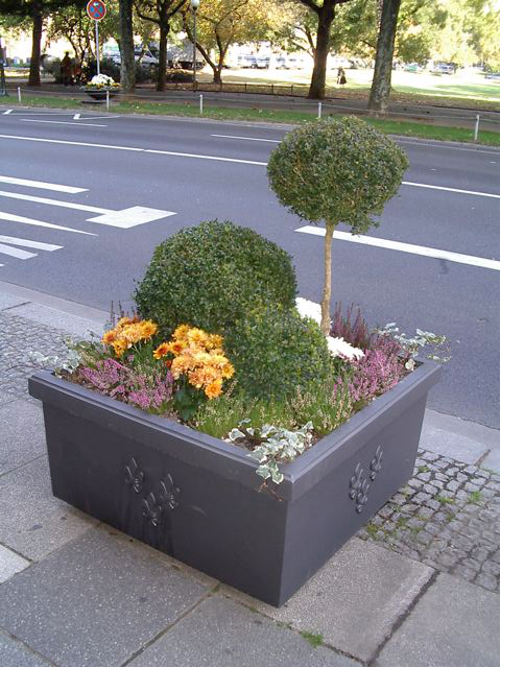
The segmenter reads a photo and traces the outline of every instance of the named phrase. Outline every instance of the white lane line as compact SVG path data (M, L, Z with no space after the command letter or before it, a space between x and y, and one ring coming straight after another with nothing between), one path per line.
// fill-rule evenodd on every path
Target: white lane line
M32 202L54 206L67 208L98 214L109 214L114 210L100 208L96 207L58 200L48 198L16 193L5 191L0 191L0 196L19 200Z
M95 148L101 148L111 150L122 150L134 152L140 152L204 160L208 160L252 165L257 166L267 166L267 162L256 161L224 157L163 150L150 149L146 149L138 147L130 147L63 140L0 134L0 138L4 138L16 140L29 141ZM460 189L409 182L404 181L402 185L408 185L418 187L454 192L470 194L486 197L500 198L498 194L485 193Z
M495 194L476 191L447 187L404 181L401 185L430 189L467 194L493 198L500 199L500 194Z
M0 244L0 254L4 254L18 259L25 260L36 257L38 255L35 253L27 252L23 250L4 244Z
M224 138L241 140L254 141L272 143L278 144L282 141L276 140L264 138L256 138L252 137L236 136L217 134L211 134L210 137Z
M0 242L8 244L23 246L30 248L35 249L46 251L55 251L63 248L59 245L55 245L43 242L25 239L2 235L0 235Z
M4 220L14 222L57 230L93 236L97 236L97 234L61 226L38 220L20 216L0 211L0 220Z
M13 109L9 109L5 111L1 114L4 115L8 115L12 113Z
M353 235L335 230L333 238L357 244L362 244L389 249L422 256L475 266L496 270L500 270L500 261L476 257L438 249L395 241L387 240L361 235ZM306 226L296 230L296 232L320 236L325 236L325 229L313 226Z
M6 191L0 191L0 197L5 197L18 200L32 202L82 211L100 215L93 218L86 219L87 221L124 229L128 229L140 225L156 220L175 215L177 213L139 206L137 206L121 210L115 210L102 208L47 198L22 194L14 193Z
M31 180L0 175L0 183L5 183L13 185L25 186L28 187L72 194L75 194L88 191L86 188L80 188L62 185Z
M55 124L64 125L71 125L101 127L108 127L104 124L97 124L82 122L72 122L60 121L46 120L38 119L40 120L28 119L22 119L22 121L41 123Z
M87 120L108 119L113 119L121 117L119 115L115 116L111 115L105 116L81 117L81 113L78 113L73 116L73 120Z

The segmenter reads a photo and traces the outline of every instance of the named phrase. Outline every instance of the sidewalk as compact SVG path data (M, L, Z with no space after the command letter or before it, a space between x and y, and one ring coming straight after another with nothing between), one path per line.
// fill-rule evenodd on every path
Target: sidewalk
M428 409L414 478L281 609L273 608L233 589L94 520L51 496L41 406L27 394L26 377L35 370L25 358L32 349L47 354L62 354L62 334L87 335L89 329L100 334L108 314L0 282L0 558L0 666L495 666L499 665L499 432Z

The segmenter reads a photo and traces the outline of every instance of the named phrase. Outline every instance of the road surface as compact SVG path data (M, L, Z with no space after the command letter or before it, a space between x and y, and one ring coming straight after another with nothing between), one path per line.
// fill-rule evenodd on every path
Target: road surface
M287 213L268 188L265 164L286 130L272 126L168 118L62 113L0 108L0 279L105 310L114 302L129 310L135 281L142 276L155 245L180 229L210 218L227 219L252 228L286 248L294 258L301 295L319 302L322 288L323 232ZM499 150L407 139L399 141L409 156L410 166L398 196L387 205L379 229L371 231L366 239L353 240L344 229L335 241L333 256L333 301L360 306L371 325L393 321L410 336L416 328L448 335L452 346L452 361L445 367L442 382L430 395L429 406L436 410L498 428L499 364Z

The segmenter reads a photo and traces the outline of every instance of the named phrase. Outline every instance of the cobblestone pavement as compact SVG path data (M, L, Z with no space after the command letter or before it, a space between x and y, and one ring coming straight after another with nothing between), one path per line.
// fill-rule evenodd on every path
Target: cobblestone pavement
M499 535L500 531L500 483L498 474L483 470L474 465L470 465L428 452L420 452L416 463L414 475L406 487L392 497L358 535L365 540L369 539L395 551L433 567L437 570L461 577L488 590L499 591L500 564Z
M499 591L499 498L499 477L474 465L470 465L428 452L420 452L413 477L408 484L388 502L358 535L434 568L463 578L488 590ZM0 404L19 399L35 402L27 393L27 377L37 369L28 358L29 352L34 349L46 355L65 355L67 350L62 340L62 333L47 326L0 311Z
M0 312L0 353L1 357L0 376L0 404L19 399L35 402L28 394L28 388L27 379L37 368L30 360L28 356L31 351L38 351L45 355L54 355L65 356L67 349L64 344L62 333L46 326L5 312Z

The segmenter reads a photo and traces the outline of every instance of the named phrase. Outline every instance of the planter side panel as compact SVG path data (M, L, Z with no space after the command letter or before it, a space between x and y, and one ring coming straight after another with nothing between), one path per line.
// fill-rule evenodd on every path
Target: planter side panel
M122 420L113 413L105 427L45 403L44 409L52 486L54 495L102 521L228 584L271 604L278 604L281 594L280 589L287 510L287 503L206 470L186 463L172 455L172 449L177 444L191 449L192 443L180 441L166 433L164 443L155 448L135 442L122 431Z
M330 473L290 505L286 542L281 604L289 598L343 545L366 524L369 520L412 476L417 453L427 397L425 395L364 444L354 456L347 458Z

